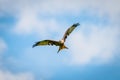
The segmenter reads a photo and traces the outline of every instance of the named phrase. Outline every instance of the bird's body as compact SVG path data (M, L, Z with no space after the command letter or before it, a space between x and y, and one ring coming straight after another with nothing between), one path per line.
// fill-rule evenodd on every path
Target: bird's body
M60 50L64 49L68 49L64 44L64 40L60 40L60 42L59 40L60 44L57 54Z
M67 30L64 35L62 39L58 41L50 40L44 40L36 42L33 46L33 47L38 46L50 45L54 46L53 45L59 46L59 48L57 54L60 50L64 49L68 49L64 44L68 35L78 26L81 24L77 23L75 24L74 24L69 28Z

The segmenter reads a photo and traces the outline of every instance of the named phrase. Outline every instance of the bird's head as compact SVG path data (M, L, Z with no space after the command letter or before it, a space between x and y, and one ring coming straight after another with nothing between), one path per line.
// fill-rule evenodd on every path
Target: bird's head
M64 43L64 40L61 40L58 42L63 43Z

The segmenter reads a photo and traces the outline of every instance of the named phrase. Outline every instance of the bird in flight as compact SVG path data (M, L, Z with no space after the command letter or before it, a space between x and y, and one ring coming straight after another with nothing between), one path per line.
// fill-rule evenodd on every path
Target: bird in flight
M32 47L41 46L50 45L54 46L52 45L59 46L59 48L57 52L57 54L60 50L65 49L69 49L65 46L64 42L65 43L67 36L69 36L72 31L78 26L81 24L78 23L73 24L70 28L67 29L62 39L58 41L52 40L44 40L36 42Z

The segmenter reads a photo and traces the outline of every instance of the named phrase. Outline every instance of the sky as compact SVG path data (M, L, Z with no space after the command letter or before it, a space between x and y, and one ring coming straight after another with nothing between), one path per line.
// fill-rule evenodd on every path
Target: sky
M120 80L120 22L120 0L0 0L0 80ZM33 48L31 47L35 42L47 39L59 40L63 37L65 30L75 23L80 23L80 26L77 26L75 30L70 35L66 40L65 45L70 49L65 49L61 51L57 54L58 47L54 46L41 46Z

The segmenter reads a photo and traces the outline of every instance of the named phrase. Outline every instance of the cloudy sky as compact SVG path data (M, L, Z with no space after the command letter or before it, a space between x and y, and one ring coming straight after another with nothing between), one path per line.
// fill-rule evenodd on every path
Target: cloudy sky
M120 80L120 22L120 0L0 0L0 80L58 80ZM67 28L69 28L72 24L80 22L80 26L77 27L67 39L66 44L69 49L67 50L62 50L58 55L57 53L58 47L52 46L53 47L48 46L32 48L33 43L40 40L49 39L60 40Z

